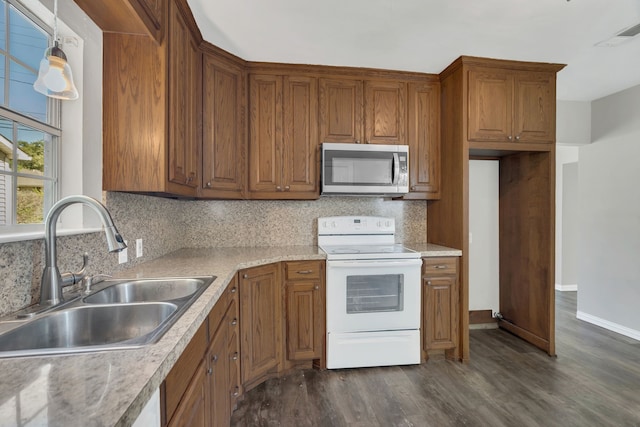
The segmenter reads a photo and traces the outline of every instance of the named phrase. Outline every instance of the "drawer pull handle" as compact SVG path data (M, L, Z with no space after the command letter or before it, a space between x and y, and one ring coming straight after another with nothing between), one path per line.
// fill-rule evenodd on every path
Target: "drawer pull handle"
M449 268L445 265L437 265L433 267L436 269L444 269Z
M297 274L309 274L313 273L313 270L303 270L301 271L297 271Z
M238 321L237 318L235 318L230 322L233 326L237 325Z

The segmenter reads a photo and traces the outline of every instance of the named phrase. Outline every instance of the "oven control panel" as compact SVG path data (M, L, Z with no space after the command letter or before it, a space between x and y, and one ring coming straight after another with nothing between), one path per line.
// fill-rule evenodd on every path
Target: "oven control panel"
M363 216L335 216L333 217L324 217L318 218L318 235L339 235L362 234L395 234L395 218Z

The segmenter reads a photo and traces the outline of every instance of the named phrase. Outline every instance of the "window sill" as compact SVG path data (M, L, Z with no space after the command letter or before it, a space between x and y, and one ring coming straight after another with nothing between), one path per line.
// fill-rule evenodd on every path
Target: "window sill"
M44 239L45 234L44 230L40 231L17 233L12 233L0 234L0 244L6 243L35 240L39 240ZM57 236L65 236L94 233L102 231L102 228L84 228L80 229L59 229L55 232Z

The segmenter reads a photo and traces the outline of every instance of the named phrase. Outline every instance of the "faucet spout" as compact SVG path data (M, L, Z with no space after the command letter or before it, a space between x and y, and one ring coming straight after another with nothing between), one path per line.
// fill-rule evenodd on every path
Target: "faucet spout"
M110 215L105 206L95 199L87 196L79 195L63 198L52 206L45 220L45 266L42 277L40 303L42 305L55 305L64 301L62 293L63 280L57 265L56 230L57 226L57 221L61 213L67 206L78 203L86 205L92 208L98 215L103 225L107 241L109 252L118 252L126 248L126 244L116 228Z

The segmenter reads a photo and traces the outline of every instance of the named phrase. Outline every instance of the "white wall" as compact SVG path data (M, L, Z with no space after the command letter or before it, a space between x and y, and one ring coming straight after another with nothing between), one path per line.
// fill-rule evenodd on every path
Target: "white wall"
M577 290L578 276L578 247L579 235L578 222L579 214L578 193L579 189L578 184L578 162L568 163L563 165L563 177L562 220L563 224L561 237L562 245L562 270L561 275L558 279L562 290Z
M580 148L579 177L579 204L580 214L579 227L578 318L588 321L640 340L640 311L637 306L640 299L640 191L637 186L640 181L640 168L637 163L640 158L640 85L592 102L592 131L593 143Z
M591 103L578 101L558 101L556 107L556 139L557 143L556 150L556 201L555 268L555 286L557 290L577 290L577 283L575 265L572 265L573 270L565 274L565 261L570 263L577 257L576 250L576 238L575 225L577 217L563 213L563 206L568 203L575 203L575 198L573 194L568 194L565 201L565 188L569 191L577 191L577 180L572 180L568 186L564 181L564 166L569 163L579 162L579 146L591 143ZM566 233L564 227L565 222L571 222ZM573 239L565 245L565 239Z
M469 257L469 310L485 310L490 309L494 312L499 312L499 161L471 160L469 164L469 226L470 234Z

